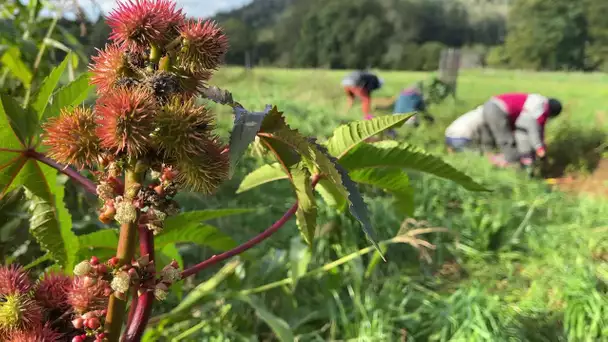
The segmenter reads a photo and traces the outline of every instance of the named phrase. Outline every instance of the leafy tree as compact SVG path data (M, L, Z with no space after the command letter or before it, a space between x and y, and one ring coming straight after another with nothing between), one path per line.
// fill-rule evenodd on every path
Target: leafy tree
M536 69L578 69L584 66L586 34L584 5L581 1L558 0L549 1L543 0L518 0L513 5L510 13L509 32L506 42L506 51L513 67Z

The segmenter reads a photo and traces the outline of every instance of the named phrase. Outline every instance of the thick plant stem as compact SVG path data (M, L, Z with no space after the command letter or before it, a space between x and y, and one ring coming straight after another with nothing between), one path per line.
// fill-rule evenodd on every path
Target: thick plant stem
M132 317L126 329L126 332L122 340L124 342L134 342L140 340L146 327L151 315L154 298L154 292L150 290L146 290L142 289L142 291L137 299L136 307ZM154 262L154 237L152 232L144 225L139 225L139 231L140 253L143 256L148 255L150 262Z
M238 255L255 246L268 238L278 231L295 214L298 208L298 201L277 221L263 232L245 243L233 249L218 255L215 255L208 259L192 267L185 270L181 273L182 278L188 277L197 273L211 266L229 258ZM313 189L321 179L321 175L315 175L312 180Z
M105 331L108 342L118 342L125 315L127 300L118 298L115 294L111 294L106 316ZM137 240L138 217L133 222L125 223L121 225L116 256L119 260L119 265L123 265L131 262L134 256ZM124 200L132 202L138 191L141 185L142 174L135 171L134 166L125 173L125 193Z

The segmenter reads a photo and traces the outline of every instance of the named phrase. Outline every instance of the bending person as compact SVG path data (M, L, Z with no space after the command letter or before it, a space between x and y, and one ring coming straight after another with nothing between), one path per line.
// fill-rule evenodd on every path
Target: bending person
M492 160L497 166L505 166L519 161L528 164L537 157L542 158L546 155L546 148L544 140L545 125L549 119L557 116L562 112L562 106L560 101L537 94L517 93L508 93L493 97L483 105L483 117L486 128L481 137L482 146L496 145L502 152L501 156Z
M366 71L355 71L343 79L341 83L348 97L348 109L350 110L353 105L355 97L357 97L361 100L363 113L366 120L373 118L371 111L371 96L372 92L381 88L383 84L383 80L377 77L376 75Z

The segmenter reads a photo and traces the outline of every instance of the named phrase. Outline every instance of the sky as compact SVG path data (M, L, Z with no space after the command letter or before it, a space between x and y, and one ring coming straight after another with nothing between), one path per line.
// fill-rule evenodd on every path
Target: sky
M192 17L207 17L221 11L237 8L251 1L252 0L176 0L177 3L177 7L182 7L187 16ZM99 11L90 0L80 0L79 2L90 17L95 18L99 15ZM94 0L101 7L106 15L114 6L118 2L115 0Z

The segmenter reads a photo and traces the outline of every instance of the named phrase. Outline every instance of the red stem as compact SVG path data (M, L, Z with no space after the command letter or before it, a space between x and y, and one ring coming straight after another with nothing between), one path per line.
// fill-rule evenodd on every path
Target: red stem
M128 322L126 330L122 340L124 342L132 342L139 341L141 338L151 315L154 298L154 292L150 290L146 290L137 298L137 302L132 304L136 306L133 312L133 315ZM152 231L149 230L146 225L139 224L140 256L148 255L150 262L154 262L154 237Z
M278 220L275 223L260 234L243 244L233 249L218 255L215 255L208 259L196 265L184 270L181 274L182 278L186 278L199 272L206 268L232 257L242 253L260 243L268 238L278 231L296 212L298 208L298 201ZM312 180L313 189L321 178L320 175L315 175Z
M33 150L28 150L23 152L25 156L32 158L49 166L70 177L74 181L81 185L85 190L95 195L97 195L96 187L95 183L90 180L82 175L78 172L68 166L62 165L58 163L47 157L43 154Z

